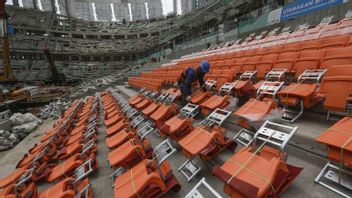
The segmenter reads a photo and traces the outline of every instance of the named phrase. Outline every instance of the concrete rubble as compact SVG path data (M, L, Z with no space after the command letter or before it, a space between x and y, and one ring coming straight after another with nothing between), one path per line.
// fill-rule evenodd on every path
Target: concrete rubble
M23 139L30 133L34 131L42 122L43 121L32 114L30 113L21 114L23 113L14 113L9 119L11 122L11 126L12 124L10 131L0 130L0 151L11 149L14 147Z
M49 118L51 118L58 119L63 111L68 107L70 103L69 101L59 100L58 101L49 103L49 104L44 106L41 110L40 115L39 113L39 118L45 120Z

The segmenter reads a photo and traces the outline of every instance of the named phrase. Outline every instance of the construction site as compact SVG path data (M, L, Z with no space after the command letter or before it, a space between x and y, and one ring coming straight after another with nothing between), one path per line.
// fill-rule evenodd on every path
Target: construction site
M0 0L0 35L1 39L0 84L0 198L91 198L95 197L136 198L172 197L199 198L270 198L274 197L335 198L352 198L352 1L346 0Z

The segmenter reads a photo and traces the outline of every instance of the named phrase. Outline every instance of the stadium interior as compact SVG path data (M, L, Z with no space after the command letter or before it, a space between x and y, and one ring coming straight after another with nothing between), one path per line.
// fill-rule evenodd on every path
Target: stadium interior
M352 197L352 0L0 0L0 31L1 35L0 90L0 198L91 198L96 197L135 198L174 197L197 198L242 198L296 197L319 198ZM190 71L195 72L195 79L190 84L191 95L187 95L184 88ZM197 72L203 72L205 78L199 77ZM206 62L208 70L203 69Z

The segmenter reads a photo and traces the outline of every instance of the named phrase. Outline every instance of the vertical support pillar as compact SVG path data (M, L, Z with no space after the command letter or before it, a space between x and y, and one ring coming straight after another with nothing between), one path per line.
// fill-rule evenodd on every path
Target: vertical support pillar
M51 1L52 12L56 14L57 12L55 4L55 0L51 0L50 3Z
M33 8L36 9L38 9L37 2L37 0L32 0L33 4Z
M66 14L69 20L71 19L71 9L70 11L71 7L71 2L74 3L74 1L65 0L65 4Z

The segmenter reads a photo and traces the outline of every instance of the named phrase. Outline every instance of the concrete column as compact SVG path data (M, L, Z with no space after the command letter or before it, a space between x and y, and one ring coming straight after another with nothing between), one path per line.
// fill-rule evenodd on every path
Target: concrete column
M56 15L57 9L56 11L55 0L51 0L51 5L53 13L55 13Z
M74 1L66 0L65 0L65 4L66 14L69 20L71 17L71 12L70 8L71 2L74 3Z
M177 0L173 0L173 12L176 16L177 14Z
M14 0L12 1L14 6L19 6L19 4L18 0Z
M33 8L36 9L38 9L37 2L36 0L32 0L33 4Z

